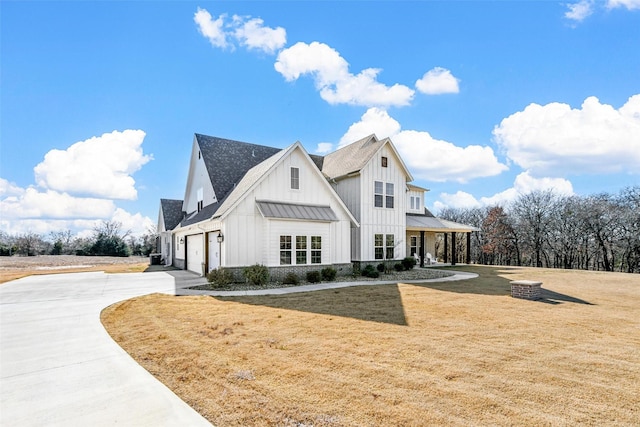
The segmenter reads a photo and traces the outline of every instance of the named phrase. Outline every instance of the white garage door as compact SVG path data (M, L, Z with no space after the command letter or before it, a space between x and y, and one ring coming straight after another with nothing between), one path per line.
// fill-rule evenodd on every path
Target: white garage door
M204 261L204 254L203 235L201 234L195 235L187 236L187 270L192 271L201 275L202 275L202 264Z

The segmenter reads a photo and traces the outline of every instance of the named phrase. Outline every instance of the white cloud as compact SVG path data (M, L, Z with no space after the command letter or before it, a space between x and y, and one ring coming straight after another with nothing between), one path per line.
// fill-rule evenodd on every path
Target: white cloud
M640 0L607 0L606 4L608 8L613 9L611 8L623 7L629 10L640 9Z
M263 19L257 18L252 18L245 22L243 18L234 15L234 20L238 25L234 33L240 44L246 46L250 49L254 49L261 50L267 53L272 54L283 47L286 43L286 33L285 29L281 27L273 28L265 27Z
M377 138L381 138L391 137L397 134L401 131L400 123L394 119L384 110L375 107L367 110L358 122L352 124L340 140L339 147L340 148L372 134L376 134Z
M319 154L325 154L331 152L333 149L333 144L331 143L318 143L315 152Z
M140 130L126 130L122 132L116 131L73 144L65 150L52 150L47 153L43 161L34 168L36 183L44 188L77 195L89 195L104 198L135 200L137 196L134 179L131 175L153 158L144 154L141 146L145 136L144 132Z
M286 31L283 27L272 28L264 26L264 22L261 18L243 17L235 15L228 21L226 13L221 15L214 20L212 16L206 9L198 8L194 16L194 20L200 33L209 40L210 44L215 47L224 49L225 48L235 49L236 43L249 49L259 50L269 54L272 54L286 45Z
M131 235L138 236L147 233L152 227L156 225L156 222L149 218L139 213L132 214L120 208L117 208L111 218L111 221L116 221L122 224L122 232L131 231Z
M35 219L39 218L58 219L85 218L108 218L115 211L115 206L112 200L91 198L77 198L65 193L49 190L41 192L31 186L25 190L18 196L10 196L0 200L0 210L3 218L12 219Z
M579 2L566 5L568 9L564 16L568 19L580 22L593 13L593 0L580 0Z
M572 183L566 179L560 178L552 178L548 177L536 178L532 176L529 171L525 171L517 176L512 187L488 197L482 197L478 200L472 195L466 192L459 191L454 194L442 193L439 196L439 200L434 203L434 211L440 211L445 208L472 208L499 205L503 206L507 205L515 200L521 195L527 194L536 191L542 191L551 190L560 195L570 196L574 194Z
M13 196L20 195L24 193L24 189L21 188L14 183L0 177L0 196Z
M297 80L300 76L308 74L313 76L316 88L320 91L321 98L331 104L345 104L367 106L401 106L408 105L411 101L415 92L407 86L396 84L392 86L386 86L376 80L381 69L368 68L355 75L349 73L349 64L337 51L324 43L314 42L310 44L299 42L289 48L283 50L279 53L274 68L288 81Z
M198 8L196 13L194 15L194 20L198 27L199 32L208 39L212 46L222 48L228 47L227 37L224 28L224 21L225 15L222 15L214 20L209 12L205 9Z
M561 176L569 173L586 174L616 173L621 172L636 173L640 172L640 95L634 95L618 110L607 104L601 104L597 98L591 96L585 100L581 109L572 109L568 104L554 103L545 105L531 104L522 111L505 118L493 131L496 142L505 150L509 158L522 167L541 175Z
M459 93L459 80L453 76L449 70L440 67L436 67L424 74L422 78L416 81L416 88L421 92L425 94L433 95L451 93Z
M498 175L509 168L505 165L499 162L491 148L487 146L472 145L465 147L459 147L450 142L433 138L427 131L401 130L400 124L383 110L375 108L371 108L362 116L360 121L352 124L347 132L340 140L340 146L346 145L373 133L380 138L391 137L397 149L415 178L439 182L449 181L466 182L474 178Z

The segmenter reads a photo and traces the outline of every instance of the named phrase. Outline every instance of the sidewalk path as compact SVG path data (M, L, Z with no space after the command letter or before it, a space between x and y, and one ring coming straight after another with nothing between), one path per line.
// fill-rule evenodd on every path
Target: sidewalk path
M100 322L100 311L115 302L141 295L156 292L175 294L177 280L165 273L106 274L101 272L33 276L0 285L0 426L211 426L208 422L138 364L110 338Z

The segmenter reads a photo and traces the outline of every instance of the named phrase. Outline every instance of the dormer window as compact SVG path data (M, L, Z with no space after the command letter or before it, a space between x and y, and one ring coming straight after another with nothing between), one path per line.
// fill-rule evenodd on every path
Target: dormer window
M295 167L291 167L291 189L299 189L300 182L299 173L299 168Z
M388 158L383 156L382 158L381 156L381 166L386 168L388 164Z

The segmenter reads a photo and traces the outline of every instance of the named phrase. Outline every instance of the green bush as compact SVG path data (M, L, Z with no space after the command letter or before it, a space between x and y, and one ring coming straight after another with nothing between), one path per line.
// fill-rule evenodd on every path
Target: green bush
M376 267L377 271L381 273L383 273L385 270L385 264L383 263L379 263Z
M334 268L330 267L326 267L321 270L321 275L323 280L326 281L334 281L337 275L337 271Z
M405 270L409 270L413 269L417 262L415 258L413 257L406 257L401 261Z
M206 277L208 282L216 286L224 286L230 284L234 282L234 278L233 273L229 270L222 267L221 268L215 269L207 273Z
M402 263L397 263L393 265L395 266L394 267L395 271L399 272L404 270L405 269Z
M283 280L283 284L298 285L299 281L298 277L295 273L291 272L290 272L286 274Z
M257 286L266 286L270 279L269 272L268 268L262 265L257 264L252 266L246 267L243 269L243 273L244 277L247 282Z
M319 283L321 280L321 273L318 271L310 271L306 273L306 280L310 283Z
M368 265L361 271L362 276L366 277L375 278L379 277L379 273L372 265Z

